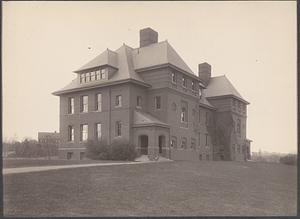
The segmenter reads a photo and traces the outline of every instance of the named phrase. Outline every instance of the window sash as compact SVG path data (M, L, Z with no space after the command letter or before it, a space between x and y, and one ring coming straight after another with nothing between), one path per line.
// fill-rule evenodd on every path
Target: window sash
M118 95L117 94L116 99L115 105L118 106L122 106L122 96L120 95Z
M82 125L81 126L81 133L80 138L81 136L80 140L83 141L87 141L88 137L88 125L86 124Z
M155 99L156 110L157 109L161 109L161 97L160 96L156 96Z
M72 97L70 98L69 99L69 112L68 110L69 114L74 114L74 98Z
M96 105L96 110L101 112L102 110L102 94L97 94L96 97L96 104L95 107Z
M96 126L96 139L99 140L101 139L102 135L102 124L101 123L97 123Z
M74 141L74 127L73 126L69 126L68 129L69 129L68 132L69 135L68 138L69 141Z
M121 122L116 122L116 136L121 136Z
M88 112L88 96L82 96L81 99L81 112Z

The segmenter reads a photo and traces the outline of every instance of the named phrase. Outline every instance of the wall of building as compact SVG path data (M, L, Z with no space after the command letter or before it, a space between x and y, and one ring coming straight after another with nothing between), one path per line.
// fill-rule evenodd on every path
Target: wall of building
M129 97L130 89L128 84L124 84L115 86L98 88L79 92L72 93L60 96L60 127L61 139L60 148L78 148L85 148L86 142L80 142L80 124L88 124L88 140L95 140L95 127L96 123L102 123L102 140L106 140L107 142L111 142L117 138L115 134L115 125L116 121L121 121L122 125L122 137L128 141L130 138L129 118L130 110L129 103L130 105ZM88 98L88 112L84 113L80 112L80 97L87 94ZM97 93L102 93L102 108L101 112L95 110L96 96ZM74 114L68 114L68 97L74 97ZM68 125L74 125L74 142L68 142ZM122 107L115 107L115 101L116 95L122 95Z
M215 113L216 125L216 130L218 130L218 135L222 134L224 136L217 136L214 153L214 160L220 160L223 154L224 160L228 160L245 161L247 149L245 144L246 136L246 105L239 101L241 107L237 107L239 102L234 98L228 97L229 98L224 98L210 99L209 102L217 108L217 112ZM239 119L241 123L240 130L240 135L238 132L237 125Z

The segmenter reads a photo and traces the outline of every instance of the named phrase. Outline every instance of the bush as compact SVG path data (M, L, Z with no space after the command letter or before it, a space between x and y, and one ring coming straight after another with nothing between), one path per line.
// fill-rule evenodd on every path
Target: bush
M97 142L90 141L87 143L86 156L91 159L98 160L128 160L133 161L137 156L137 154L134 146L123 140L116 140L110 145L108 145L106 141L95 141Z
M297 155L295 154L289 154L285 156L280 158L280 163L290 165L297 165Z

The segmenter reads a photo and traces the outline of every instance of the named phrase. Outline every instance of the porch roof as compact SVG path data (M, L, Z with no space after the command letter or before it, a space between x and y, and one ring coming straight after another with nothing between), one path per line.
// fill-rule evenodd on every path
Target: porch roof
M150 113L143 112L139 110L134 110L134 119L133 126L135 127L152 126L156 126L169 127L169 125L168 124L161 121L157 118L149 114Z

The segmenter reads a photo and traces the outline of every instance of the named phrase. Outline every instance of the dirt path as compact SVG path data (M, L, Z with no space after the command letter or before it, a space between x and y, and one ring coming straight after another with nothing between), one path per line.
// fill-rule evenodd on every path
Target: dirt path
M164 160L165 161L155 161L157 162L150 161L130 162L124 162L108 163L104 163L84 164L80 164L68 165L64 165L44 166L27 167L13 168L4 168L3 171L3 175L12 174L23 173L36 172L45 171L62 169L77 168L86 167L101 166L105 166L124 165L131 165L140 164L151 163L164 162L168 162Z

